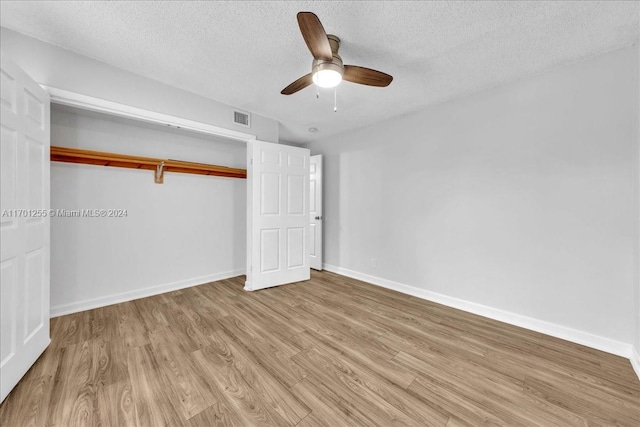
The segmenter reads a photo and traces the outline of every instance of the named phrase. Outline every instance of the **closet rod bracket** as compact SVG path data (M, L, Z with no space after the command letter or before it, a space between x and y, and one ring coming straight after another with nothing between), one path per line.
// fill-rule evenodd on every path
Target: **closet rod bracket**
M163 184L165 162L161 161L157 166L154 175L154 182L157 184Z

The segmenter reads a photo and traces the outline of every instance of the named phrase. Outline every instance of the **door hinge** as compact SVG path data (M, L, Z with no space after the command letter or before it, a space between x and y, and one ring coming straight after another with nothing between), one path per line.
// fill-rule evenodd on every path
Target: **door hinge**
M252 166L253 162L253 158L250 159L250 163Z

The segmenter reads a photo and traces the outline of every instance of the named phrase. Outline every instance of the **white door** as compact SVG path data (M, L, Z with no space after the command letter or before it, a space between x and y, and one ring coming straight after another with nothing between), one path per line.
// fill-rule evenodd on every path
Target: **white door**
M0 267L0 402L4 399L49 344L49 238L50 132L49 118L50 112L49 95L19 68L3 56L1 62L1 145L0 158L1 176Z
M310 253L310 267L316 270L323 270L322 249L322 242L323 230L322 223L323 219L322 196L322 155L310 156L310 211L309 215L310 219L310 237L309 241Z
M247 235L247 280L245 286L245 290L255 290L310 279L308 238L309 234L309 150L302 148L251 140L248 144L247 197L248 226Z

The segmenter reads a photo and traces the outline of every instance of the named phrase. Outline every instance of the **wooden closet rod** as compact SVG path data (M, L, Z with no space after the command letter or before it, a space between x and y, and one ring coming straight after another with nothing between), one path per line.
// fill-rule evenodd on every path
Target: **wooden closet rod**
M231 168L223 166L175 160L171 159L163 159L128 155L56 146L51 146L51 161L75 163L128 168L152 170L155 172L154 178L156 183L162 183L165 171L172 172L207 175L235 178L246 178L247 173L245 169Z

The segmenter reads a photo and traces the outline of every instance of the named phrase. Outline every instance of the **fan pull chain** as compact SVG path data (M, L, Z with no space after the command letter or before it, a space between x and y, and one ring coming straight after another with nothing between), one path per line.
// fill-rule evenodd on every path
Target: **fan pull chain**
M334 112L337 112L337 86L334 90Z
M316 98L319 99L319 95L320 95L319 91L319 87L317 85L316 87Z

